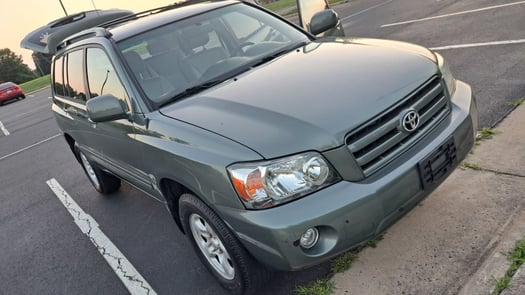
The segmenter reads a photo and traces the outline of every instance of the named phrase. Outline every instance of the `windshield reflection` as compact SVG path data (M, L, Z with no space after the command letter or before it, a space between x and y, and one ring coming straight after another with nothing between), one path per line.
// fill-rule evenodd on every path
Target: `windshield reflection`
M271 60L310 41L307 35L277 18L250 6L239 3L208 12L200 15L162 26L150 31L142 33L119 43L121 51L135 78L148 98L158 107L173 101L201 91L261 64Z

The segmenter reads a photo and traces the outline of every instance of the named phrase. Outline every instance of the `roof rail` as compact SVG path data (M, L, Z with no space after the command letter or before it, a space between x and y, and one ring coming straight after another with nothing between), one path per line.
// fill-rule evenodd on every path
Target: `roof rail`
M108 38L112 36L112 35L107 29L100 27L94 27L96 28L91 28L80 32L70 36L60 43L59 44L56 48L57 52L62 49L71 44L79 41L85 39L93 37L103 37Z
M100 25L101 27L106 28L113 26L132 20L141 18L177 8L185 6L192 4L206 2L212 2L215 0L185 0L187 1L178 2L168 5L160 7L147 10L133 14L121 17L107 22Z

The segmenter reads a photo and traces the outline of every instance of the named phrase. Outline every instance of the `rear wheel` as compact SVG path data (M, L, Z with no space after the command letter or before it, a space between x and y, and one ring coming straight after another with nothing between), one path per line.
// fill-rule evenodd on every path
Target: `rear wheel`
M194 249L201 260L222 286L233 294L250 294L256 292L269 277L270 272L251 257L233 234L221 219L209 207L196 197L190 194L183 194L180 199L179 204L180 215L184 230L188 236Z
M77 148L76 149L80 162L88 178L97 191L103 194L110 194L118 190L121 184L121 180L118 178L103 171L99 168L92 164L82 152Z

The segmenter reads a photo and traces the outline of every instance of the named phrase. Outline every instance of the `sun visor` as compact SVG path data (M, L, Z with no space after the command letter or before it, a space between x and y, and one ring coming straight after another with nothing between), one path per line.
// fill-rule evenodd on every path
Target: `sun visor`
M57 46L65 39L69 36L89 28L97 26L115 19L133 14L130 10L111 9L109 10L97 10L87 11L63 17L53 21L48 24L37 29L28 34L21 42L20 47L47 54L55 54Z

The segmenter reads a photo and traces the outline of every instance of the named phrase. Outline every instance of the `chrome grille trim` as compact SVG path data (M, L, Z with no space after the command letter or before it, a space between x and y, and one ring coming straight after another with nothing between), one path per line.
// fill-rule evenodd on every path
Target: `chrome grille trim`
M450 106L449 99L445 91L445 87L439 76L434 76L400 102L348 135L345 141L347 146L354 156L357 162L360 166L365 176L369 176L396 158L418 141L450 113ZM400 113L411 108L417 110L420 116L420 121L418 129L414 132L409 134L399 131Z

